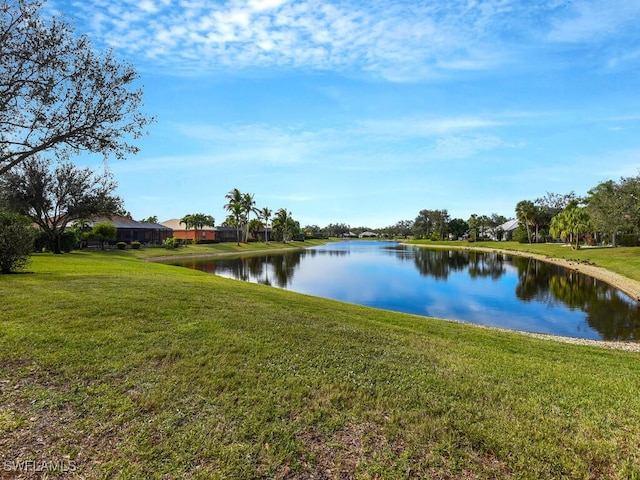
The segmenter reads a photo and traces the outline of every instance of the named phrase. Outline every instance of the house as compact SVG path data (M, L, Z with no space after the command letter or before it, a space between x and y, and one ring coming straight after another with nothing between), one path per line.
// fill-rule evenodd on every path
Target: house
M109 222L115 224L117 231L116 242L121 242L130 243L136 241L145 244L160 244L167 238L173 236L173 230L161 224L148 222L140 222L124 216L115 215L110 218L104 217L97 217L88 222L88 226L92 226L96 223Z
M220 226L222 227L215 227L214 229L216 233L216 238L223 242L234 242L238 241L237 237L238 233L236 227L226 227ZM243 241L242 237L243 235L242 231L239 232L241 237L239 241Z
M488 236L493 240L499 240L508 241L512 240L513 232L518 228L519 222L517 219L512 219L496 227L488 232Z
M359 234L359 238L373 238L378 236L375 232L367 231L366 231Z
M196 229L192 228L187 229L185 224L178 219L170 219L160 223L166 227L172 229L174 237L185 240L196 240L196 233L197 235L197 241L208 240L215 240L219 237L216 235L217 229L216 227L204 226L201 228Z

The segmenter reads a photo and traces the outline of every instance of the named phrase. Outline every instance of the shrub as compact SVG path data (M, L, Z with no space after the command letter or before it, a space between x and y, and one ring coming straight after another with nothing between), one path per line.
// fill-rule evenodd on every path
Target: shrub
M39 252L50 251L52 252L56 250L55 240L47 233L41 230L35 234L34 247L34 251ZM60 237L60 248L61 252L68 253L77 248L79 241L78 232L73 229L68 229L63 232Z
M180 239L173 237L169 237L164 240L163 245L166 249L174 249L178 247L180 243Z
M137 241L133 241L132 243L131 241L131 247L134 249L140 249L141 245L141 243Z
M90 232L87 239L100 241L101 247L103 249L106 242L112 242L116 240L117 236L117 227L111 222L103 222L95 224ZM123 249L119 246L117 247ZM126 249L126 243L125 246Z
M528 235L526 230L523 226L519 225L513 233L512 239L520 243L528 243L529 241Z
M75 231L71 230L66 230L61 236L60 240L61 250L66 253L68 253L77 248L79 241L78 235Z
M119 242L116 244L118 249L123 250L125 250L127 246L128 245L124 242Z
M623 246L638 246L638 235L636 234L623 234L618 236L618 245Z
M33 246L35 234L34 229L31 227L29 219L17 214L5 212L0 212L0 273L9 273L24 268L28 263L30 255L33 251Z

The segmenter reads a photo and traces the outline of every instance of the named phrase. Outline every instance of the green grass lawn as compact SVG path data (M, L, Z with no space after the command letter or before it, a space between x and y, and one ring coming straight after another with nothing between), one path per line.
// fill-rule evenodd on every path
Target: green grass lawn
M20 466L63 465L48 477L117 478L481 478L547 479L566 478L640 478L640 354L557 342L457 323L376 310L216 277L193 270L140 261L141 252L126 251L35 254L29 273L0 276L0 475L12 479Z

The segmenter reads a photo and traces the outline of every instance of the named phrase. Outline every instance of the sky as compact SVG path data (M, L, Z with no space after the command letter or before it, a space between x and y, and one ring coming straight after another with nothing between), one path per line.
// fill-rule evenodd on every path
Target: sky
M155 215L162 221L196 212L215 216L217 226L227 217L225 194L234 188L253 194L257 207L286 208L302 226L336 223L381 228L416 216L421 209L447 209L452 218L468 219L471 214L499 214L511 218L519 200L535 200L548 192L585 194L600 182L640 174L640 0L335 0L48 0L47 9L64 13L79 33L87 34L97 50L111 48L118 59L135 65L144 94L144 112L158 118L138 144L141 152L124 160L107 161L127 210L137 219ZM102 158L79 159L99 166Z

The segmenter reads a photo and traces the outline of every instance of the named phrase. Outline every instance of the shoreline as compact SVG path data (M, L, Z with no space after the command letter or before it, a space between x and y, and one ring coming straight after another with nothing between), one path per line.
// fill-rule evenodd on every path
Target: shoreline
M186 260L191 259L201 260L202 259L213 258L225 256L233 256L256 255L275 253L280 253L288 251L301 250L314 247L318 245L311 245L307 246L300 246L282 247L270 249L265 249L241 251L219 252L172 255L143 258L142 261L162 263L163 262L169 262L184 259Z
M309 248L310 247L291 247L289 248L282 248L272 249L256 250L237 252L220 252L189 254L166 256L151 257L142 259L143 261L160 263L165 262L169 262L183 259L187 260L192 259L201 259L214 258L224 256L233 256L256 255L272 253L281 253L287 251Z

